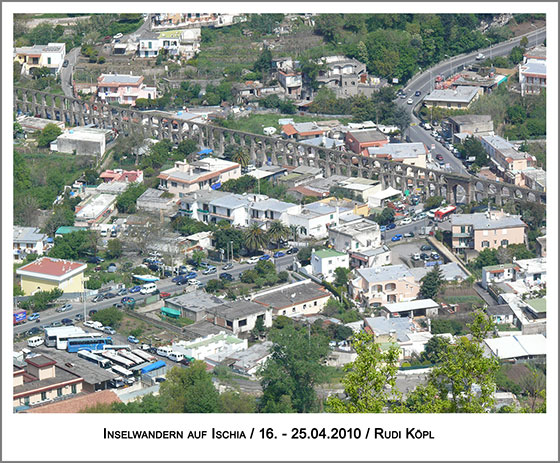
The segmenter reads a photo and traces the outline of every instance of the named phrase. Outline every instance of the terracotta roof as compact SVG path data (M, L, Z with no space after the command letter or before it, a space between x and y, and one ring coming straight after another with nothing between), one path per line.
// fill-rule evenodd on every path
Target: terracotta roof
M18 269L18 270L54 276L62 276L71 272L85 265L86 264L61 259L57 259L46 257L42 257L31 263Z
M119 397L111 390L103 390L92 393L84 393L72 398L30 409L25 411L25 413L77 413L83 411L85 408L94 406L100 404L109 404L120 401Z
M290 124L289 124L282 126L282 130L285 134L289 136L298 133L294 126Z

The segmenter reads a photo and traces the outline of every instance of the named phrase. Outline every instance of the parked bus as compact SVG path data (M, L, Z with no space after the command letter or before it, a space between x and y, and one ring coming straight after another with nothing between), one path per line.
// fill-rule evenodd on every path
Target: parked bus
M90 336L81 337L77 338L72 338L68 339L67 344L67 352L72 353L77 352L81 350L96 351L103 350L107 344L112 344L112 338L92 333Z
M66 350L67 346L67 342L69 338L75 338L89 334L87 333L81 328L73 326L64 326L58 327L45 328L45 346L50 347L55 347L61 350Z
M450 205L445 207L439 208L434 212L434 221L442 222L450 218L451 215L457 210L456 206L454 206Z
M127 369L117 365L113 365L111 368L113 372L114 372L120 375L125 378L131 378L135 375L134 374L133 372Z
M135 365L135 363L134 362L115 353L110 351L105 351L105 350L100 352L101 355L106 358L112 361L113 363L125 368L129 368Z
M128 359L133 361L136 365L137 364L145 363L145 360L139 356L134 354L134 353L128 351L128 350L123 349L116 352L120 355Z
M132 353L142 358L145 361L151 362L156 360L156 358L152 355L147 352L140 349L134 349L133 348Z
M95 364L100 367L104 369L109 369L112 365L111 361L98 355L86 350L82 350L77 352L78 357L79 357Z

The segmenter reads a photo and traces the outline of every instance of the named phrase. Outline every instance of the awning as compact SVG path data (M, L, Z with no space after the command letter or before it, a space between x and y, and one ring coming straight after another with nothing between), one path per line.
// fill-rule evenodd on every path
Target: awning
M168 316L172 318L179 318L181 314L181 310L166 307L162 307L161 310L161 314L164 315Z

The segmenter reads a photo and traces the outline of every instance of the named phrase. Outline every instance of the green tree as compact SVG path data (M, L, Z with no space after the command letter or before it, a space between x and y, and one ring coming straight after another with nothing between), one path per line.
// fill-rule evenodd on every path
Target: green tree
M231 250L227 252L233 251L234 256L239 256L240 251L244 246L244 233L242 230L234 228L227 228L225 229L219 229L214 231L213 235L214 239L214 245L216 249Z
M90 235L96 232L81 230L63 235L55 238L53 248L50 250L49 255L51 257L72 260L76 260L87 256L91 250L91 242Z
M45 126L41 132L38 137L38 147L48 147L52 141L54 141L58 136L62 134L62 131L58 125L50 123Z
M249 164L250 158L250 156L246 149L240 146L236 146L235 149L231 155L230 160L239 164L243 167L245 167Z
M134 183L134 184L129 185L127 189L123 193L118 196L116 204L117 209L121 213L136 213L136 200L146 191L147 187L143 184Z
M121 241L117 239L113 239L108 241L107 248L107 257L112 258L118 258L122 255L123 249L123 245Z
M523 48L519 47L514 47L511 51L509 56L509 60L511 64L516 65L522 61L523 59L523 55L524 51Z
M369 57L367 47L363 41L359 41L357 47L357 54L356 58L361 62L367 65L369 60Z
M475 260L473 261L472 266L477 269L482 268L486 266L490 266L500 264L497 255L497 249L492 249L486 248L481 251Z
M543 396L546 388L546 378L544 374L539 370L532 366L530 374L523 376L521 380L521 387L528 397L530 410L533 414L536 408L538 399Z
M199 267L201 262L206 258L206 254L203 250L195 249L192 254L191 258L197 267Z
M395 211L391 208L385 207L380 214L377 214L373 216L373 220L379 224L382 225L386 225L393 222L394 220L395 215Z
M259 370L263 394L260 404L261 411L271 413L294 410L299 413L317 411L317 399L314 387L317 382L322 379L324 370L322 362L329 350L328 341L323 335L309 336L307 330L298 330L292 325L287 325L280 329L273 329L270 333L269 338L273 343L270 357L263 368Z
M219 412L220 408L219 394L212 383L211 375L206 370L206 364L196 359L189 367L185 368L174 367L167 373L165 382L160 385L160 394L164 410L169 413L214 413Z
M439 362L443 354L447 351L449 344L448 338L441 336L433 336L426 344L422 353L422 359L426 360L434 364Z
M527 49L526 48L529 42L527 37L525 36L523 36L520 41L520 45L523 49Z
M254 223L244 232L245 242L245 246L250 250L255 251L263 248L267 244L268 238L266 233L258 224Z
M208 293L214 293L223 290L225 286L224 282L220 279L211 279L213 280L209 280L206 284L206 288L205 288Z
M290 229L279 220L275 220L270 223L269 228L266 234L269 240L275 242L278 249L279 247L280 241L288 238L290 233Z
M348 278L352 271L348 268L343 267L339 267L334 270L335 276L335 280L334 282L335 286L340 287L345 287L348 283Z
M430 210L436 208L440 206L444 200L443 196L439 196L435 195L435 196L428 197L424 203L424 209L425 211Z
M250 395L231 391L227 391L219 395L220 409L221 413L255 413L256 409L256 398Z
M490 161L488 155L483 146L481 142L477 139L471 136L467 138L464 142L459 145L458 149L463 159L466 159L474 157L475 159L472 165L479 167L484 167L489 165Z
M423 298L430 299L436 298L443 285L445 284L445 280L443 278L443 274L438 264L421 279L421 287L420 292Z
M341 413L382 413L391 400L399 400L401 394L396 388L396 376L398 369L399 347L391 347L383 352L370 334L362 332L354 336L352 344L358 355L356 360L345 366L346 374L342 381L348 399L343 400L333 396L329 397L326 408L328 412Z
M63 295L63 291L59 288L55 288L49 291L39 291L34 294L28 299L20 303L20 306L22 309L31 310L34 312L39 312L51 307L55 300Z
M272 64L272 55L270 49L265 45L264 45L260 55L254 64L253 67L254 70L260 72L267 73L270 71Z
M118 328L123 318L123 312L118 309L114 307L108 307L110 308L101 309L96 312L92 317L92 319L101 323L105 326L110 326L114 328Z

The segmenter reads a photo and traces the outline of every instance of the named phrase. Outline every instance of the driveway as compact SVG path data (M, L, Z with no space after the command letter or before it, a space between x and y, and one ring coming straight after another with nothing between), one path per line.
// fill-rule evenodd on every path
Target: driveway
M75 65L77 61L80 51L80 47L76 47L66 54L65 58L68 62L68 67L62 67L60 72L61 82L62 89L66 97L73 97L72 79L73 71Z

